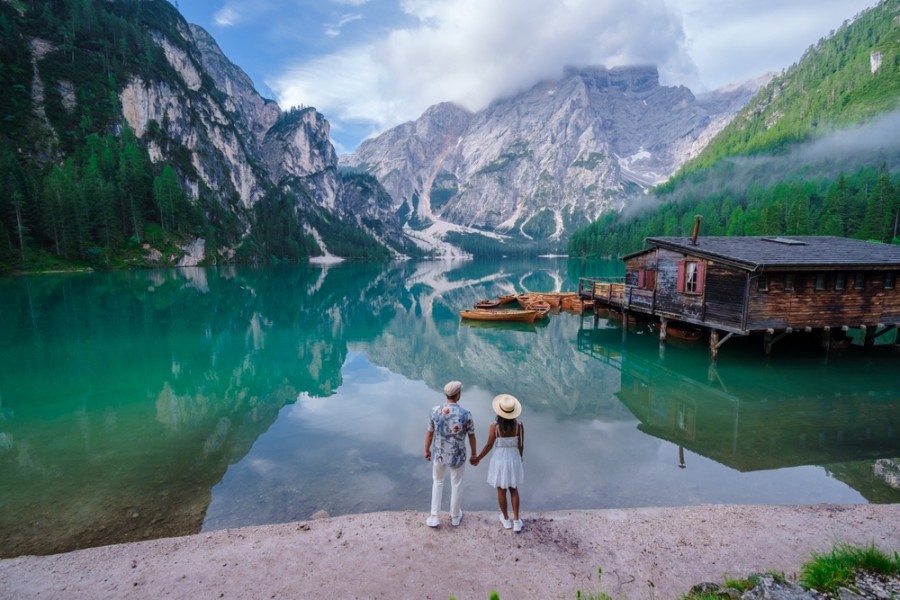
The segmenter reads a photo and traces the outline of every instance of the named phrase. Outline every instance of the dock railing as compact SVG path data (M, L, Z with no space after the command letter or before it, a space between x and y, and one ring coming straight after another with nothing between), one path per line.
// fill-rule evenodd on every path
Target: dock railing
M653 315L654 307L654 290L626 284L623 277L610 277L608 278L580 278L578 291L581 298L624 310L633 310Z
M578 291L580 298L592 300L600 300L608 303L612 302L615 298L622 298L624 289L624 277L598 279L590 278L580 278Z

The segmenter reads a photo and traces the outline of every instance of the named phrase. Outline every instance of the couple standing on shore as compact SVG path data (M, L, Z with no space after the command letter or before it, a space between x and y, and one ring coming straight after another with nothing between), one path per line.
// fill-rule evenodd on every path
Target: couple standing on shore
M518 487L524 479L523 457L524 447L524 427L517 419L521 412L521 405L516 398L508 394L500 394L493 399L492 406L497 416L496 422L491 424L488 440L481 452L476 455L476 442L473 419L470 411L458 405L463 385L457 381L451 381L444 386L445 402L433 408L425 437L425 460L433 462L433 481L431 511L426 523L431 527L438 527L445 477L449 468L451 484L450 513L452 526L458 526L463 518L463 512L460 506L462 479L466 461L466 438L471 446L472 457L469 462L475 467L492 449L496 449L489 463L487 482L496 488L501 522L504 528L522 532L523 523L519 516L519 498ZM511 501L513 517L511 520L507 506L507 491Z

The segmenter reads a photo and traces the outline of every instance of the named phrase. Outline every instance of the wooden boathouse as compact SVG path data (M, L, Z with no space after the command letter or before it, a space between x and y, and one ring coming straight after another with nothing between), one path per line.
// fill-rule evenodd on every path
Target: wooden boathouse
M697 237L697 226L692 237L652 237L645 240L649 248L623 257L626 277L615 279L582 279L579 283L579 296L594 303L595 315L604 308L660 323L660 339L665 340L668 327L686 324L708 330L711 357L716 360L719 347L732 337L763 333L765 354L770 354L774 343L793 333L818 334L824 350L847 340L846 332L853 327L865 332L865 346L874 345L876 338L900 326L900 246L827 236L753 237Z

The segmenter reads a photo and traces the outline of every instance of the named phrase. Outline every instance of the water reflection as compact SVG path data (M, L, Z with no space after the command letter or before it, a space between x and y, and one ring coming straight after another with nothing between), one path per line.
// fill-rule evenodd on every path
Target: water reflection
M430 491L430 469L421 456L427 414L447 379L464 381L463 403L474 411L480 442L486 440L491 396L502 391L519 396L528 433L523 510L693 504L704 502L897 502L897 492L870 474L873 459L900 455L896 437L897 387L890 374L896 359L848 357L823 365L820 358L762 361L759 354L724 353L713 373L703 348L660 347L652 334L628 334L603 320L595 330L590 319L562 313L535 327L474 326L460 323L458 312L480 298L522 290L575 289L578 276L614 275L617 265L544 260L489 263L424 263L381 266L344 264L332 268L202 269L39 276L0 281L0 555L9 556L194 532L198 530L308 518L319 509L334 513L425 508ZM466 507L493 510L495 497L481 466L467 471Z
M683 456L685 448L742 472L779 469L807 465L821 465L872 501L898 501L900 494L874 475L872 465L878 458L896 458L900 452L900 385L890 374L898 361L895 353L856 354L835 359L808 353L788 355L769 361L746 359L746 347L736 349L736 354L717 364L697 360L703 345L660 350L655 339L637 336L602 324L598 328L587 327L578 332L579 350L621 371L619 398L640 421L640 430L679 446L679 466L686 466Z

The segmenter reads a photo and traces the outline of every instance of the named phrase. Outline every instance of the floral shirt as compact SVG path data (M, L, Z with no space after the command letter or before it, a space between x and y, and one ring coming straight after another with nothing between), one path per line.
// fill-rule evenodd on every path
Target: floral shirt
M465 444L467 436L474 433L474 423L471 412L455 403L447 402L433 408L427 430L435 433L433 445L434 449L433 460L450 467L454 468L464 465L467 457Z

